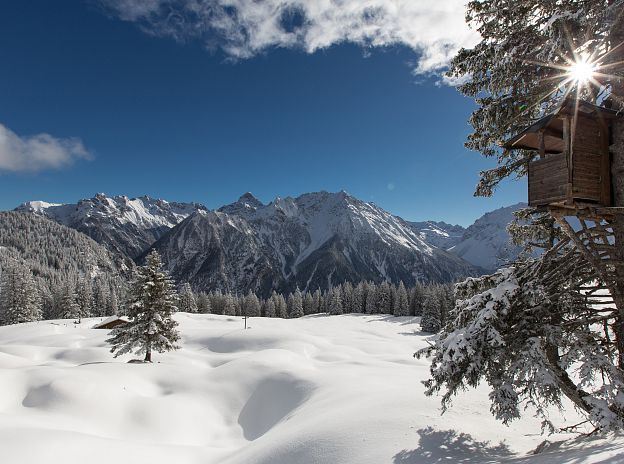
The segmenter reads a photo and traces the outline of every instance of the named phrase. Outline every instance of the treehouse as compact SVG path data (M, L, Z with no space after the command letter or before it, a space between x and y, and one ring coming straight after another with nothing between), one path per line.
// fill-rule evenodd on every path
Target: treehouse
M599 107L584 101L565 100L555 112L541 119L505 143L504 148L538 151L537 158L529 162L528 171L528 204L535 207L556 206L574 207L587 206L612 207L610 156L609 151L611 122L618 116L617 112L607 108Z

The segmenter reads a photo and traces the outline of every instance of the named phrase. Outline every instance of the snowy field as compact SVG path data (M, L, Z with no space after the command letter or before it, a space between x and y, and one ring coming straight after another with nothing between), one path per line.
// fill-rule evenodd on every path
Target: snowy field
M505 427L490 415L486 388L465 393L444 416L440 416L438 398L425 398L420 381L428 376L427 360L414 360L411 353L427 344L414 319L388 316L313 316L292 320L253 318L247 331L239 317L180 314L181 349L172 353L154 355L154 364L128 364L129 357L113 359L105 342L108 331L90 329L99 319L84 320L79 327L68 321L47 321L0 328L0 461L7 464L80 463L256 464L341 463L363 464L462 463L624 463L624 436L556 443L570 436L541 436L539 421L529 417ZM553 443L537 456L530 454L546 438Z

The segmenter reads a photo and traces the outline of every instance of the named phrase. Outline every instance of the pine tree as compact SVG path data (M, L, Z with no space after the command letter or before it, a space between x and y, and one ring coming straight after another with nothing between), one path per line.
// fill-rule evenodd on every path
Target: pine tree
M361 281L353 290L352 303L352 312L359 313L364 313L364 286Z
M406 289L402 281L401 281L397 289L393 307L395 317L396 316L409 316L409 307L408 294Z
M77 300L77 296L74 290L75 286L71 283L67 283L64 290L61 301L60 311L59 315L61 319L77 319L80 324L81 321L81 311L80 306Z
M211 307L211 303L209 295L204 292L200 292L198 296L197 297L197 304L198 312L205 314L208 314L212 312Z
M235 303L234 298L229 292L224 294L222 299L223 303L223 314L226 315L235 316L236 314L236 301Z
M298 318L304 316L303 304L303 300L301 292L298 287L297 287L294 293L290 295L288 300L289 314L289 318Z
M375 313L388 314L392 314L391 292L389 282L384 281L377 287L376 294L376 303L375 305L376 309Z
M424 289L422 285L417 283L411 290L410 295L410 315L415 316L421 316L423 311L425 299L425 293Z
M377 287L374 283L370 282L366 284L366 301L365 310L366 314L375 314L377 311Z
M334 315L339 315L343 314L343 305L342 298L341 289L338 285L338 287L334 287L330 290L329 295L329 305L328 310L329 314Z
M145 354L145 362L151 362L153 350L160 353L179 348L176 344L180 337L176 328L178 324L173 318L173 314L177 311L178 296L173 281L166 272L162 270L162 264L159 254L154 250L146 257L146 265L138 268L136 278L132 285L128 310L129 324L113 329L111 336L107 341L112 345L111 352L115 352L115 357L134 351L138 354Z
M179 301L178 308L180 312L194 313L198 312L196 300L189 283L185 282L181 287L179 295Z
M41 302L31 272L24 267L16 263L12 263L2 271L0 283L0 322L3 324L13 324L36 321L41 319Z
M322 309L322 294L321 290L317 288L314 292L313 294L314 306L314 313L319 313L323 312Z
M79 279L76 290L76 297L79 308L80 316L83 317L89 317L93 315L93 294L91 282L91 279L87 277L83 277Z
M424 332L435 333L439 332L442 326L442 319L439 295L435 288L430 288L427 292L423 308L423 311L420 324L421 328Z
M309 292L305 292L303 304L304 312L305 315L313 314L317 312L317 309L315 308L315 304L313 296Z
M278 294L275 299L276 305L276 316L282 318L287 318L288 316L288 307L284 297L280 294Z
M276 317L275 298L271 297L265 302L264 309L264 316L269 318Z
M256 317L260 315L261 306L258 297L250 289L246 296L241 299L241 315L249 317Z

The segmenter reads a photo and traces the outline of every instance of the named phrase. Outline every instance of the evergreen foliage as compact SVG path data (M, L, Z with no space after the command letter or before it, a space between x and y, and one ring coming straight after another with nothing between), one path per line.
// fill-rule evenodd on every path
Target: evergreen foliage
M160 353L178 348L176 343L179 339L179 334L176 328L178 324L172 317L177 310L178 296L173 282L167 273L163 271L160 256L155 250L147 256L146 265L138 268L136 277L131 287L128 309L129 324L113 329L111 336L107 341L112 345L111 352L115 352L115 357L134 351L138 354L145 354L145 361L150 363L153 350Z

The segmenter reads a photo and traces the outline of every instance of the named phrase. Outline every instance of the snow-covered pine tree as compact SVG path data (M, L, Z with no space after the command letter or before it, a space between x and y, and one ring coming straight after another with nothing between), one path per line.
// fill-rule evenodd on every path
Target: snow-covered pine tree
M408 294L406 289L402 281L401 281L397 289L395 298L393 311L395 316L409 316L409 307Z
M42 315L40 299L31 272L23 266L14 261L4 268L0 276L0 323L7 325L40 320Z
M282 318L288 318L288 307L285 299L282 294L277 294L275 299L276 311L276 316Z
M228 292L224 294L222 299L223 303L222 302L223 314L225 315L236 316L236 303L232 294Z
M304 295L304 299L303 303L304 313L306 315L313 314L317 312L315 308L313 295L306 291Z
M364 306L364 297L363 282L359 282L353 289L352 298L351 304L352 303L351 311L355 313L363 313L364 311L363 304Z
M366 282L365 301L365 313L369 314L373 314L377 312L377 296L376 291L377 289L375 284L371 282Z
M435 333L439 332L442 327L442 319L439 295L439 291L433 286L427 289L420 323L421 328L424 332Z
M390 286L388 282L384 281L377 287L376 292L376 313L387 314L392 314L391 295L391 291Z
M260 302L257 296L250 289L247 294L242 300L242 315L249 317L255 317L260 316L260 311L261 307Z
M100 278L95 281L94 290L93 301L94 301L92 310L94 315L99 316L103 316L107 315L107 305L110 298L110 291L108 287L104 283Z
M75 286L74 284L68 282L65 286L60 303L60 312L59 317L62 319L77 319L80 324L81 321L81 309L79 304L77 300L77 296L74 290Z
M337 287L333 287L330 291L329 296L329 305L328 310L329 314L334 315L339 315L343 314L343 303L341 289L338 285Z
M181 285L179 295L179 299L178 308L180 312L194 313L198 312L197 303L194 295L190 285L187 281Z
M107 302L106 311L106 315L109 316L119 314L119 304L118 300L117 293L115 290L111 290Z
M417 316L421 316L423 311L425 296L424 288L421 284L417 283L410 291L410 315Z
M211 305L210 297L204 292L200 292L197 297L197 304L198 312L205 314L208 314L212 312Z
M111 352L115 353L115 357L131 352L139 354L145 354L145 362L151 362L153 350L160 353L179 348L176 344L180 337L176 328L178 324L173 318L173 314L177 311L178 296L173 282L166 271L162 270L162 264L159 254L154 250L148 254L145 265L137 269L136 277L131 286L128 308L128 315L130 321L127 325L116 327L107 341L112 345Z
M297 287L294 293L290 295L288 300L289 318L299 318L304 316L303 303L303 298L301 292L298 287Z
M76 294L77 302L79 306L80 315L83 317L89 317L93 315L93 293L91 279L87 276L82 276L78 281L76 290Z
M266 301L264 305L264 309L263 313L264 317L268 317L271 318L276 316L275 300L272 296L266 300Z

